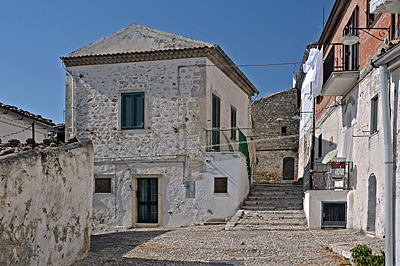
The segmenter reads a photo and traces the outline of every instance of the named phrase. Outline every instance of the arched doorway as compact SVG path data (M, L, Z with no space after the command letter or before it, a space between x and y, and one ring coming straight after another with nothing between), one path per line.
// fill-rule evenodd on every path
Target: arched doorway
M290 157L287 157L283 159L283 180L294 180L294 158Z
M367 222L367 231L371 231L374 232L375 230L376 210L376 189L377 183L376 178L374 174L369 175L368 184L368 201Z

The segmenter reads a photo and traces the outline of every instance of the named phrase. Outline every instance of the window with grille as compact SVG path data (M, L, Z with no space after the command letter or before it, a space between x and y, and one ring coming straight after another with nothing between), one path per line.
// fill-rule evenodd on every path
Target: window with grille
M345 202L322 202L322 221L321 226L324 227L346 227L347 219L347 203Z

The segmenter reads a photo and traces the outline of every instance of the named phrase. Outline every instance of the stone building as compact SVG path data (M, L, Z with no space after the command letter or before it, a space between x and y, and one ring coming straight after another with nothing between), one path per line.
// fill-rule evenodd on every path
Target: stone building
M247 144L246 136L251 125L251 97L258 91L223 51L220 46L136 24L133 24L69 54L62 58L67 73L66 84L66 138L90 139L94 142L95 166L93 200L93 221L94 231L112 227L165 226L177 226L199 223L212 218L223 218L233 215L248 193L252 163L252 153Z
M16 107L0 103L0 143L4 143L12 139L16 139L21 142L25 142L28 138L32 138L33 135L36 142L41 142L47 137L49 132L54 132L54 128L55 124L49 119L46 119L39 115L36 115L29 112Z
M314 229L326 227L345 227L366 231L379 237L385 236L386 245L392 254L400 254L398 243L394 252L394 242L399 243L398 237L400 228L399 219L399 203L398 192L395 196L392 190L399 191L398 159L398 132L399 102L398 97L399 67L398 33L399 17L385 12L399 10L398 1L382 0L368 1L356 0L350 1L336 0L319 41L307 46L306 55L314 48L320 49L323 44L323 80L320 93L307 74L302 73L297 85L302 91L302 112L311 113L313 116L302 116L300 132L300 159L299 174L304 178L305 192L304 206L310 228ZM396 265L400 263L397 255Z
M255 137L256 159L256 164L254 178L254 182L280 182L284 181L297 180L298 148L298 137L299 125L298 114L299 108L298 93L297 89L290 89L285 91L276 93L256 101L252 105L252 117Z

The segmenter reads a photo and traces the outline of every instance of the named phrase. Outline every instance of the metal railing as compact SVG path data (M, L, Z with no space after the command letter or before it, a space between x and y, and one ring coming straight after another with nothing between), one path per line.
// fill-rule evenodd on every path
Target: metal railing
M338 43L334 43L336 44L331 44L324 49L328 52L325 58L323 65L323 84L325 84L332 72L348 71L355 70L359 70L359 59L358 44L348 46Z
M309 190L316 190L320 189L325 190L330 190L339 189L348 190L351 186L353 182L352 179L352 162L345 161L347 162L333 162L326 164L316 162L312 163L309 172Z

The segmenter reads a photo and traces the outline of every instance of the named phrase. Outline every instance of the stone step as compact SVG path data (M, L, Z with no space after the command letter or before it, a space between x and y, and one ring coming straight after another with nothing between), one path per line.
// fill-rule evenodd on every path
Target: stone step
M260 225L265 226L263 225L276 226L306 226L307 224L307 223L304 219L300 219L284 221L269 221L265 220L261 221L256 221L243 219L238 222L238 225L246 224L247 225Z
M204 225L217 225L226 224L227 220L224 218L213 218L206 220L204 223Z
M258 212L250 211L244 211L242 215L244 217L257 215L256 216L268 217L277 215L278 216L287 217L293 215L299 215L303 217L305 217L305 214L303 210L282 210L280 211L256 211Z
M256 205L263 206L299 206L300 204L300 208L302 205L302 200L295 200L289 201L285 200L279 201L268 201L250 200L246 200L244 205L242 206L252 206Z
M303 191L303 188L301 187L274 187L276 186L272 187L262 187L255 186L251 187L251 190L275 190L280 191L285 190L302 191Z
M247 210L261 211L274 210L302 210L302 206L288 206L284 207L268 206L242 206L242 208L240 209Z
M255 200L253 199L260 200L264 200L283 199L301 199L302 201L302 197L301 195L293 194L287 194L283 196L282 194L249 194L248 199L249 200Z
M234 231L241 230L256 230L275 231L303 231L307 229L305 228L307 227L298 225L299 226L272 226L264 225L266 226L248 225L239 225L239 224L229 229Z
M253 191L248 194L252 196L255 195L278 195L283 197L288 196L294 196L303 197L303 193L296 192L290 191Z

